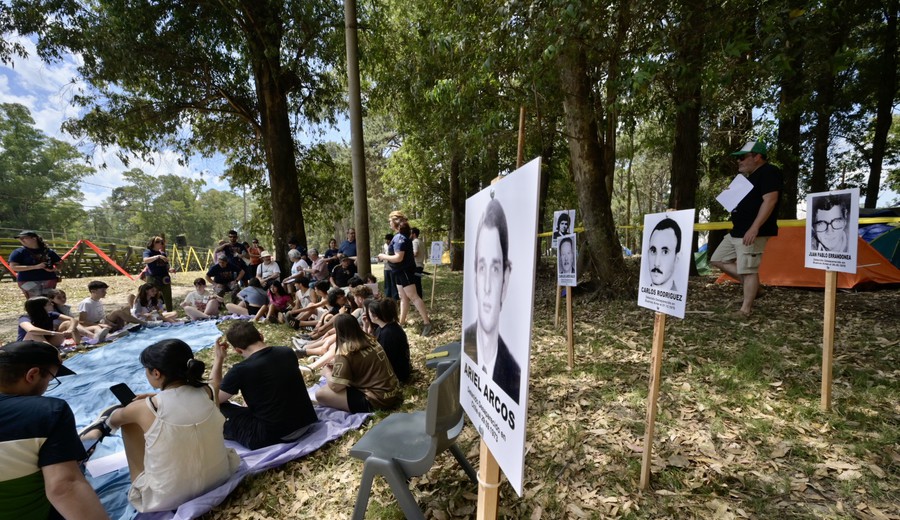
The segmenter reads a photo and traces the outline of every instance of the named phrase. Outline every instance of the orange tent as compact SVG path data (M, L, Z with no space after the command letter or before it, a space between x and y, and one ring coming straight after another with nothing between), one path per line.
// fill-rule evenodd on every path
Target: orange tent
M795 287L825 287L825 270L804 268L805 227L780 227L778 236L769 238L760 268L760 280L763 285ZM857 274L839 272L837 278L838 288L852 289L867 285L884 284L900 284L900 270L894 266L868 243L858 237ZM733 281L731 277L722 274L716 282Z

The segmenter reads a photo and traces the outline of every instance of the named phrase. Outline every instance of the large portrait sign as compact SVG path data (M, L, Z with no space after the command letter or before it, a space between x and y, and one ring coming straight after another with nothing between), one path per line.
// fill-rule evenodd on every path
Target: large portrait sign
M640 306L680 318L684 317L690 261L693 226L695 209L645 215L642 248L638 302Z
M466 216L463 297L462 374L460 402L470 419L518 494L522 495L532 316L534 294L540 162L538 158L521 167L499 182L466 200Z
M560 236L557 247L558 285L562 286L573 287L577 286L577 257L576 236L574 233L569 235Z
M574 234L575 224L575 209L569 210L554 211L553 228L551 243L552 248L556 249L558 246L558 242L560 237L565 235Z
M430 263L434 265L441 265L442 263L443 250L444 250L442 241L432 241L430 249Z
M807 199L807 213L805 259L805 267L810 268L851 273L857 272L859 201L859 189L852 189L808 194Z

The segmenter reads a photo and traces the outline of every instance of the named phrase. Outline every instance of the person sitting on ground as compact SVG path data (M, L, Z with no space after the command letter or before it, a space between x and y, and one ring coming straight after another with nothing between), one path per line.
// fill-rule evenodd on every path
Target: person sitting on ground
M58 289L48 289L47 296L53 305L53 310L64 316L75 318L72 314L71 306L67 305L67 296L64 290ZM77 329L83 338L89 338L95 342L100 342L104 340L109 332L108 328L99 325L85 326L78 322ZM61 318L59 318L54 321L55 330L63 333L68 326L68 322Z
M291 348L280 346L271 347L265 344L263 336L253 324L245 321L237 321L216 341L212 374L213 386L219 388L218 399L222 412L227 419L224 428L225 437L253 450L278 443L296 440L318 420L299 369L296 356ZM245 359L235 365L223 376L223 362L228 353L229 344ZM243 397L246 407L227 402L231 397L240 392Z
M73 412L65 400L42 396L49 389L59 384L59 377L75 374L61 363L57 349L43 342L24 341L10 343L0 348L0 436L0 516L12 519L45 519L52 518L109 519L94 490L85 478L78 464L88 456L77 434Z
M173 323L177 321L177 313L165 311L164 305L158 288L154 285L150 283L145 283L140 286L132 307L131 313L134 318L148 322L165 321L163 322Z
M201 278L196 278L193 283L195 290L187 294L182 304L185 313L190 320L203 320L218 316L220 305L223 301L221 298L206 290L207 284L205 279Z
M356 269L350 257L346 256L340 259L340 263L332 269L330 280L332 287L337 288L343 288L348 287L350 278L356 274Z
M213 285L213 290L218 296L222 296L227 292L232 291L232 303L236 303L237 299L236 294L239 289L240 282L244 277L245 273L244 270L235 264L231 263L226 255L222 253L218 253L216 264L210 267L206 274L206 279Z
M309 269L309 264L303 259L300 251L296 249L291 249L288 253L288 258L292 263L290 273L290 275L282 280L282 283L292 294L294 281L300 277L305 276L305 272Z
M349 314L352 310L348 299L345 292L341 289L332 288L327 294L328 309L326 313L321 316L312 333L306 339L317 339L325 335L332 327L332 319L339 314L344 313Z
M397 321L398 317L396 302L388 297L380 300L372 300L368 303L369 319L377 327L374 335L386 353L394 371L401 383L409 382L412 371L410 357L410 350L407 335Z
M266 290L262 288L258 278L251 278L248 283L248 287L243 288L237 295L240 301L239 303L226 303L226 308L229 313L240 316L256 316L260 309L268 304L268 294Z
M167 339L152 344L142 351L140 358L148 382L159 393L143 394L127 405L104 410L96 421L81 432L82 439L100 438L121 427L132 485L128 493L129 502L140 512L168 511L226 482L241 464L239 456L224 444L223 427L225 419L213 398L213 391L203 379L205 364L194 358L190 346L178 339Z
M365 332L370 333L370 324L368 320L368 310L365 304L368 300L372 299L374 295L370 287L366 285L358 285L350 289L350 294L354 307L352 314L358 321Z
M330 271L328 261L326 258L319 256L317 249L311 248L309 251L310 267L306 271L311 281L316 282L329 279Z
M252 321L258 321L264 317L270 323L285 323L286 319L286 313L291 307L292 297L287 292L279 281L276 280L271 283L268 290L268 303L263 306L257 313Z
M16 281L25 298L29 298L44 295L47 289L55 288L59 280L57 269L62 260L60 256L53 250L46 246L41 236L34 231L24 230L15 237L21 242L22 246L12 251L9 257L9 264L16 273Z
M301 276L295 280L294 301L292 307L287 314L288 322L292 328L297 329L301 327L310 327L315 325L317 320L316 309L309 309L310 305L319 301L319 296L316 290L312 287L309 279L305 276Z
M126 324L133 324L146 325L146 321L133 317L130 311L133 300L128 306L119 308L107 314L101 300L106 297L108 286L105 282L95 280L87 284L90 296L81 301L78 306L79 315L78 322L85 327L98 326L109 329L109 332L115 332L124 328Z
M311 302L306 306L298 309L296 313L304 321L314 321L310 324L305 324L302 326L315 326L320 318L327 312L327 295L331 287L329 281L319 281L314 285L313 290L315 296L310 298Z
M328 263L329 267L329 271L336 265L339 260L338 255L338 244L336 239L333 238L329 240L328 248L325 250L324 257Z
M326 365L321 369L327 380L327 384L316 391L316 399L319 404L353 413L368 412L378 409L390 409L402 403L403 397L399 382L382 348L375 339L363 332L356 319L348 315L342 314L335 317L334 322L336 338L336 354L331 365Z
M281 273L279 265L272 260L271 252L266 251L261 252L262 263L257 268L257 276L263 288L268 289L273 282L281 280Z
M38 296L25 301L24 307L26 314L19 317L17 341L42 341L50 344L57 348L61 348L67 338L72 339L76 345L80 342L80 334L77 328L77 320L54 311L52 302L46 297ZM54 324L57 319L61 320L65 330L58 331Z

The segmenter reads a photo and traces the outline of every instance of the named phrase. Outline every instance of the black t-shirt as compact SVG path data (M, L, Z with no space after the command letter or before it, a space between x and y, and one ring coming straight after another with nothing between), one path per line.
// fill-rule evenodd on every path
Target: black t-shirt
M280 438L318 420L300 372L296 355L291 348L280 346L262 349L231 368L222 379L221 390L232 395L240 392L253 417L265 427L271 438Z
M349 268L345 269L340 265L335 266L332 270L331 275L338 287L348 287L350 278L356 273L356 267L352 263Z
M758 237L777 236L778 232L777 221L777 215L783 189L783 176L781 170L773 165L767 163L762 165L747 177L753 185L753 188L741 201L731 214L733 225L731 236L740 239L752 225L757 216L763 201L763 195L773 192L778 192L778 197L775 208L759 230Z
M242 270L243 269L229 262L224 268L218 263L216 263L208 270L207 275L216 283L225 285L237 279L237 278Z
M382 347L386 354L398 379L402 382L407 382L411 375L411 370L410 351L407 336L405 332L401 326L395 322L383 326L376 331L376 338L378 342Z

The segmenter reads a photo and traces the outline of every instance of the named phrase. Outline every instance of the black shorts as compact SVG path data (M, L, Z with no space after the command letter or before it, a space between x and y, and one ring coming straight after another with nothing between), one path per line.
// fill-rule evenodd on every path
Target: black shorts
M401 271L393 270L393 277L395 285L402 287L410 286L415 284L415 271Z
M247 307L249 315L254 316L258 313L261 307L249 305L248 303Z
M351 413L367 413L372 411L371 405L363 392L356 388L348 386L346 389L347 400L349 409Z
M260 423L252 415L249 408L226 402L221 405L220 409L222 413L226 418L224 426L224 437L229 440L233 440L251 450L256 449L277 443L278 439L270 439Z

